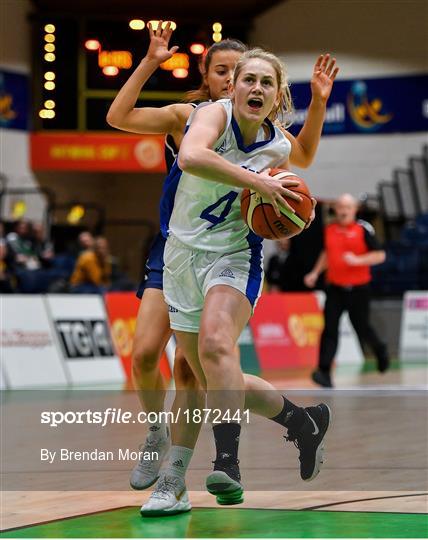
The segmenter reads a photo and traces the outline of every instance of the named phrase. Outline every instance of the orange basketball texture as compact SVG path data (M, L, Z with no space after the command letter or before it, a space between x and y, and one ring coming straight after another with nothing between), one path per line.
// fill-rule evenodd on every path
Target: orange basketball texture
M288 198L287 201L296 211L294 215L285 208L281 207L281 217L276 215L272 205L268 201L264 199L256 192L247 188L243 190L241 197L241 213L243 218L253 232L262 237L268 239L290 238L302 232L311 215L312 209L311 195L308 188L303 180L295 174L282 169L271 169L270 176L280 179L286 179L299 181L299 186L287 188L297 193L302 197L302 201L296 201Z

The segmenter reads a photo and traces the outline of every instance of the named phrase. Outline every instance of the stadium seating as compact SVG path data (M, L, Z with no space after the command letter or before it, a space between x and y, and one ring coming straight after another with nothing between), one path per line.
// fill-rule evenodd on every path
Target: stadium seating
M398 205L401 210L401 215L389 216L383 196L383 190L379 189L380 205L383 209L383 218L386 235L390 240L385 245L387 256L385 263L372 269L373 279L373 288L376 293L383 295L400 294L407 290L427 289L428 285L428 212L425 211L428 201L424 200L425 196L428 191L428 148L424 147L422 155L409 157L409 167L407 171L400 170L401 175L393 174L394 181L390 182L391 188L389 195L397 193ZM414 196L411 207L418 208L422 211L412 219L406 218L406 208L409 208L409 204L405 205L398 199L403 191L397 184L404 176L409 184L407 192L407 197ZM381 182L382 186L385 187L385 182ZM401 225L397 229L397 222Z

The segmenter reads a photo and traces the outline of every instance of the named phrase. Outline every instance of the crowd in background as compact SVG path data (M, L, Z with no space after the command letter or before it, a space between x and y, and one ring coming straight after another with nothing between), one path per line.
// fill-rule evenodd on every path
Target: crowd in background
M72 249L65 253L55 254L54 246L47 236L42 224L19 219L13 225L12 231L6 234L4 224L0 222L0 293L102 293L107 291L134 290L135 286L120 269L116 258L111 254L107 238L100 236L95 237L88 231L80 232Z
M89 231L85 230L79 233L74 246L66 252L56 253L53 242L48 238L42 224L19 219L13 224L12 231L6 234L4 224L0 221L0 293L80 293L95 294L115 290L135 290L135 285L121 272L116 258L111 254L109 244L104 236L95 236ZM288 270L286 262L289 252L290 240L283 240L273 244L270 254L267 258L267 281L273 290L286 290Z
M77 233L74 243L67 247L67 251L55 252L54 241L49 238L42 224L19 219L12 225L8 223L6 234L4 223L0 222L0 293L102 293L106 291L135 290L135 284L121 270L117 258L112 255L107 238L94 235L87 229ZM428 285L428 213L402 226L399 239L385 243L387 256L385 262L372 268L373 279L372 288L376 296L400 295L407 290L424 290ZM309 290L303 278L309 272L322 248L322 241L324 226L318 215L316 221L305 233L289 240L265 241L265 267L267 288L272 291L292 292ZM323 288L324 280L322 274L316 283L317 288Z

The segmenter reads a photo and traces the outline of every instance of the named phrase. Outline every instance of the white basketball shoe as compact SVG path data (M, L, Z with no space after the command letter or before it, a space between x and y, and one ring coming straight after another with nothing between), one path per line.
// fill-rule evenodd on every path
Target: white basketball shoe
M150 432L145 441L139 448L141 455L140 459L137 464L133 469L131 473L130 482L131 487L136 490L143 490L153 485L159 479L159 472L164 461L167 456L171 446L171 442L169 430L167 427L167 438L155 438Z
M142 506L140 512L143 517L171 515L187 512L191 510L191 506L183 478L162 473L147 503Z

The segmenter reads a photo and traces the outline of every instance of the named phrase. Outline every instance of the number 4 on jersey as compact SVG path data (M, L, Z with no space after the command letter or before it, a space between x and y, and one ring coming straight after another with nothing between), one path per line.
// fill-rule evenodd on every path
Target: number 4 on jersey
M225 221L227 216L230 213L233 203L239 194L235 191L231 191L223 196L216 202L203 210L200 215L201 218L210 222L212 224L207 227L208 230ZM218 215L211 213L220 208L224 203L224 206L220 214Z

